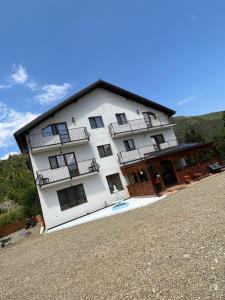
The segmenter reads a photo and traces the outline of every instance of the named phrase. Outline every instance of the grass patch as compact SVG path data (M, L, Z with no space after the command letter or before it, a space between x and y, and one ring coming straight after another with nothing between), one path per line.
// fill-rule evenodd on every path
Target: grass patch
M19 206L14 209L6 212L0 215L0 226L2 226L14 223L24 218L25 216L24 210L23 207Z

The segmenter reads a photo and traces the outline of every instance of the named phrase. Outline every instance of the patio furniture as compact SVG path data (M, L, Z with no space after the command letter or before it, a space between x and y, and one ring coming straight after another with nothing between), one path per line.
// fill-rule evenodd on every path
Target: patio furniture
M36 220L35 222L34 217L29 217L31 218L26 219L26 225L25 229L31 228L36 226Z
M196 172L198 173L194 173L193 176L192 175L194 181L196 181L204 178L208 176L208 173L200 172Z
M4 239L2 239L0 240L1 248L5 247L7 245L11 244L11 237Z
M209 165L209 171L214 174L217 173L218 173L224 170L225 168L225 166L224 165L220 165L217 161L216 163L212 164Z
M49 178L44 178L42 174L38 174L37 181L38 179L38 183L42 185L50 183L49 182Z
M184 182L187 184L190 184L192 179L191 178L189 175L184 175L183 178L184 178Z

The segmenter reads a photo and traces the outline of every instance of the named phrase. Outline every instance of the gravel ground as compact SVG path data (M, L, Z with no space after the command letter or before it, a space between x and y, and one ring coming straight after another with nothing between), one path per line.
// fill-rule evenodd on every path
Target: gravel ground
M88 223L47 235L37 235L20 240L10 247L0 250L0 299L117 299L184 299L188 300L193 299L225 299L225 173L207 178L189 188L169 196L164 200L136 210Z

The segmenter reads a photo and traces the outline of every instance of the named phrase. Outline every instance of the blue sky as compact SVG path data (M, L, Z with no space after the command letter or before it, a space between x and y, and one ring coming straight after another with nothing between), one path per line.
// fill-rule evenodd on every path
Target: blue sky
M177 110L177 115L194 115L225 109L225 20L224 16L225 6L225 1L194 0L189 1L177 0L157 0L153 1L149 0L136 1L130 0L84 0L80 1L68 0L21 1L1 0L0 5L0 157L4 157L7 153L19 151L11 134L33 118L92 82L100 78Z

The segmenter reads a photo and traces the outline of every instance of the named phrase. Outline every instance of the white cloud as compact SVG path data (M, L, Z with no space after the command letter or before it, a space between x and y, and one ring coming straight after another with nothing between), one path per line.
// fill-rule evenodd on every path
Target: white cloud
M69 83L65 83L61 85L50 84L42 86L42 93L36 96L35 99L39 101L41 105L42 104L50 104L58 100L59 100L67 95L68 91L71 86Z
M20 128L38 116L37 114L34 114L30 112L19 112L13 109L5 104L1 102L0 103L0 148L5 148L15 143L13 136L13 133Z
M186 98L177 102L177 105L180 106L185 104L196 99L197 97L198 99L198 95L196 94L197 95L193 95Z
M10 157L8 156L17 155L20 153L16 152L10 152L6 154L0 158L0 160L6 160Z
M18 84L23 84L27 82L29 77L27 72L25 68L21 65L15 66L17 65L13 65L14 72L11 74L10 79L13 82L11 83Z
M6 89L11 87L13 85L9 84L0 84L0 89Z
M29 89L33 91L37 91L39 89L37 83L32 79L30 80L26 83L26 85Z

